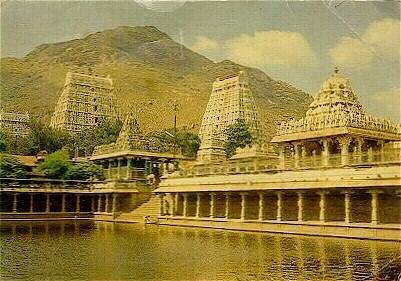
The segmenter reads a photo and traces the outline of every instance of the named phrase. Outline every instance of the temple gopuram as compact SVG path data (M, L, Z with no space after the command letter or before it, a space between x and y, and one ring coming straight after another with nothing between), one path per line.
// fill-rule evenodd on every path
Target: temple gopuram
M224 160L226 158L224 148L224 143L227 138L225 131L229 126L234 124L239 119L243 119L248 126L252 134L255 139L261 140L263 134L262 131L260 119L256 108L256 104L249 86L249 80L245 72L241 71L239 73L227 76L217 78L214 82L212 92L203 117L199 133L201 144L198 154L197 160L200 162L207 162Z
M28 135L30 130L29 123L30 118L29 114L25 114L6 112L0 111L0 128L4 131L12 135L20 136L24 136Z
M52 115L50 126L59 129L64 130L72 134L77 133L92 128L100 123L104 120L114 120L119 118L116 100L113 91L113 83L111 78L77 73L67 72L65 84L62 89L62 92L56 105L54 114Z
M380 151L380 157L391 157L391 142L401 141L401 126L388 120L371 116L365 112L350 84L349 80L341 75L336 67L331 77L323 83L319 92L309 107L304 118L282 123L271 142L279 144L281 168L303 165L335 165L339 163L346 165L352 163L373 161L373 154Z

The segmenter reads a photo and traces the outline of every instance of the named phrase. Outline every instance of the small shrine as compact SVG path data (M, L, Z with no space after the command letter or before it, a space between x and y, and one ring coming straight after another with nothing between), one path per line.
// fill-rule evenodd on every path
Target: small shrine
M175 166L178 159L184 159L178 146L160 139L154 136L145 135L141 130L136 118L133 114L129 114L126 118L120 133L115 143L96 147L90 160L102 164L106 171L106 178L110 179L125 180L132 180L143 179L150 176L156 180L165 172Z
M279 145L279 151L282 167L287 157L297 166L301 158L316 161L321 161L323 165L329 165L331 160L339 162L343 165L347 165L351 162L363 162L366 156L366 161L373 161L374 154L379 154L383 161L385 156L385 146L390 147L392 143L401 140L401 134L400 125L389 120L375 117L366 113L352 88L349 80L339 73L338 67L334 69L334 73L323 83L319 92L310 105L305 117L300 119L282 123L278 129L277 134L271 141Z

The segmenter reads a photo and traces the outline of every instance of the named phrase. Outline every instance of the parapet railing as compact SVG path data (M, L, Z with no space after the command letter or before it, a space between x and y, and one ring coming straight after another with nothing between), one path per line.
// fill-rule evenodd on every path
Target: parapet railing
M224 162L204 164L200 164L187 169L183 169L179 171L178 177L189 177L215 175L244 174L256 173L275 172L286 170L311 169L328 168L351 166L364 166L397 163L401 163L401 149L389 149L382 152L366 153L350 153L347 157L346 162L340 154L331 155L325 159L320 155L299 157L297 160L293 157L285 157L284 162L277 158L264 160L243 161L239 160L234 162Z
M8 178L0 178L0 190L12 188L19 188L42 189L71 189L88 190L92 190L96 184L104 183L104 181L96 180L87 181L75 180L70 180L48 179L30 179Z

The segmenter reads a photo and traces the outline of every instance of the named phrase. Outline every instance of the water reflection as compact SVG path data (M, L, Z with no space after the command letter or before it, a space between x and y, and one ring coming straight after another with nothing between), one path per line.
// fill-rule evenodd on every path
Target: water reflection
M75 221L64 222L3 223L0 228L1 270L0 278L12 280L386 280L394 280L401 269L401 243L392 242L323 238L260 233L235 232L209 229L147 226L135 224L96 223Z

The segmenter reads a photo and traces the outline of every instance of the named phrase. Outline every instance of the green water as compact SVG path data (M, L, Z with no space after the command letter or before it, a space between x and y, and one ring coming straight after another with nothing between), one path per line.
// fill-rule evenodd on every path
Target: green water
M219 230L131 224L91 223L38 223L33 224L25 223L3 223L0 228L1 267L0 272L1 280L386 280L394 280L401 268L401 260L396 258L401 255L401 243L299 236L290 236L275 234L235 232Z

